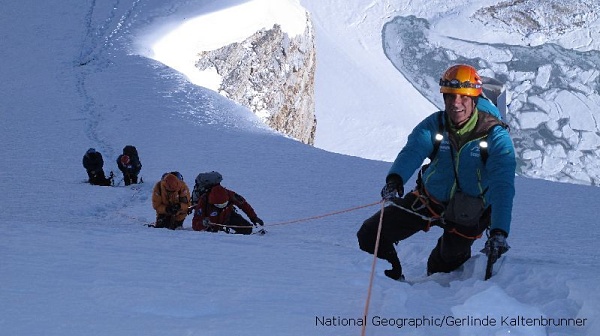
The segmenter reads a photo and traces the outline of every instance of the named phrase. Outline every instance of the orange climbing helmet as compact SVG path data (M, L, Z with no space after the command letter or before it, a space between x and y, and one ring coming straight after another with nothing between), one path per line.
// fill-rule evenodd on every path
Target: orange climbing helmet
M482 82L481 78L477 72L476 69L471 66L463 64L459 64L451 67L446 70L440 79L439 84L441 93L460 94L460 95L476 97L482 93Z

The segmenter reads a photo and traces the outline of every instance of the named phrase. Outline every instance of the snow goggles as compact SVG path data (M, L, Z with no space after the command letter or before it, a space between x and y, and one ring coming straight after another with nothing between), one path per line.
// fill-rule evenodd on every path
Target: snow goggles
M165 178L166 175L171 174L176 176L179 180L183 181L183 177L182 174L176 171L172 171L174 172L168 172L163 174L161 178L161 180Z
M218 208L221 209L225 208L228 204L230 202L226 201L224 203L214 204L213 205Z
M466 81L462 82L457 79L448 80L442 79L440 79L439 84L439 85L443 87L458 88L473 88L477 89L481 88L482 85L479 83L471 83L470 81Z

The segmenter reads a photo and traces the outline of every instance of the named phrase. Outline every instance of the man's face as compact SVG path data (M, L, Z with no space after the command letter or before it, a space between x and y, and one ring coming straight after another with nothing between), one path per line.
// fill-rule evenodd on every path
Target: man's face
M446 93L443 95L445 104L445 110L453 124L457 127L462 126L471 116L474 110L475 106L473 98L474 97L457 94Z

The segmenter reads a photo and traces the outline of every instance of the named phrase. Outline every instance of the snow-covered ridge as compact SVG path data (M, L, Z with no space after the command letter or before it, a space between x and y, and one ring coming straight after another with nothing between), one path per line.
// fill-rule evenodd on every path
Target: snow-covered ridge
M183 73L193 83L213 90L248 108L272 128L305 143L313 144L316 130L314 99L314 74L316 65L313 30L308 13L294 0L254 0L237 4L215 11L202 14L187 20L149 43L151 52L146 55Z
M144 43L150 45L150 49L141 49L142 54L158 61L186 75L192 83L217 91L220 83L220 78L202 73L194 66L200 52L215 50L234 43L240 43L262 29L270 29L275 25L279 25L283 31L291 37L303 34L307 28L306 13L296 0L253 0L243 2L211 12L205 13L188 19L158 36L148 37ZM160 25L156 24L153 30L160 30Z
M199 71L213 73L221 79L216 91L250 110L272 128L304 143L313 144L316 130L314 95L314 79L316 64L316 54L313 31L308 14L306 14L306 29L302 35L290 36L277 24L269 29L262 29L240 43L233 43L218 49L199 53L196 65Z

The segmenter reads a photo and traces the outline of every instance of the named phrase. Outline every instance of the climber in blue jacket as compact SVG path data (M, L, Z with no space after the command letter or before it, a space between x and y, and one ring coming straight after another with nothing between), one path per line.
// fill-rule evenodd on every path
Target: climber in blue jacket
M442 227L443 233L429 257L427 265L427 274L454 271L471 257L471 245L489 228L488 243L494 244L503 254L509 248L506 242L510 229L513 200L515 192L514 183L516 164L514 147L505 123L501 121L498 109L482 95L482 81L476 70L470 66L461 64L450 67L440 79L440 91L444 96L445 110L437 112L426 118L415 127L389 170L381 195L385 201L390 201L384 209L379 247L377 256L391 263L392 269L384 271L387 276L396 280L402 280L404 276L394 245L420 231L428 231L433 224ZM364 222L357 234L360 249L373 254L380 219L379 211ZM404 196L404 184L419 169L419 176L416 188ZM422 165L426 158L431 159L428 164Z

